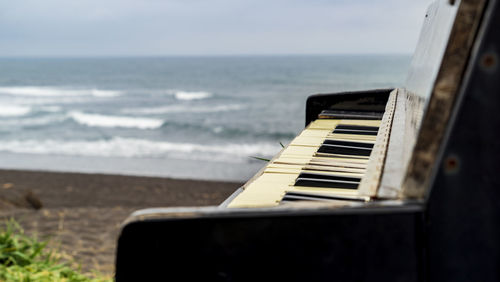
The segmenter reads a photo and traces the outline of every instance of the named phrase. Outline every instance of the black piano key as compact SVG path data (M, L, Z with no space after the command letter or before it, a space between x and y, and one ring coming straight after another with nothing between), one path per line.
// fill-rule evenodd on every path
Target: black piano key
M358 178L337 176L319 174L305 173L301 173L296 180L294 186L316 187L321 188L335 188L352 189L356 189L359 185L360 179Z
M367 131L355 130L351 130L335 129L333 132L333 133L338 134L345 134L362 135L369 135L376 136L378 132L374 131Z
M374 144L370 143L355 142L351 141L335 140L328 139L324 141L323 144L336 145L340 145L354 147L370 148L371 149L373 148Z
M330 180L320 179L309 179L297 178L296 183L295 181L295 186L311 187L326 188L350 189L357 189L358 185L360 184L355 182L341 181Z
M349 125L339 125L334 129L333 133L340 134L346 134L365 135L377 135L379 127L369 126Z
M334 128L336 129L351 130L356 130L373 131L378 131L379 129L379 127L371 126L350 125L338 125Z
M354 119L375 120L381 120L383 116L384 112L357 112L353 111L331 110L323 110L318 116L319 118L334 119Z
M336 145L324 144L322 145L321 145L317 152L320 153L334 154L345 155L366 156L370 156L372 150L371 148L359 147L350 146Z
M305 172L301 172L298 177L303 178L315 178L333 180L338 180L356 182L360 182L361 180L362 179L357 177L343 176L333 175L317 173Z
M353 198L348 198L339 196L323 195L308 193L287 192L283 197L281 201L283 202L290 201L344 201L348 201L363 202L366 200Z

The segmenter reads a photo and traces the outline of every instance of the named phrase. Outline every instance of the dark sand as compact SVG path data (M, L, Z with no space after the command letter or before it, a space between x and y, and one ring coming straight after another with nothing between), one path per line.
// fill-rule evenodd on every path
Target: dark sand
M121 224L130 213L137 209L153 207L195 206L218 205L243 183L188 180L181 180L165 178L143 177L111 175L0 170L0 220L13 218L19 222L28 234L36 234L40 238L50 238L50 246L58 248L66 257L74 259L81 264L84 271L96 270L108 275L113 274L116 242Z

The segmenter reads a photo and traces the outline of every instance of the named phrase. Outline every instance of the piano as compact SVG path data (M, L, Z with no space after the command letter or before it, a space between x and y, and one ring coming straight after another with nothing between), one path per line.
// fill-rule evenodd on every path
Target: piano
M249 181L218 207L154 208L136 211L124 223L119 237L116 258L116 280L121 281L379 281L500 281L500 115L498 111L500 104L500 37L500 5L498 0L439 0L432 3L426 14L420 37L405 84L398 88L312 95L307 99L305 129Z

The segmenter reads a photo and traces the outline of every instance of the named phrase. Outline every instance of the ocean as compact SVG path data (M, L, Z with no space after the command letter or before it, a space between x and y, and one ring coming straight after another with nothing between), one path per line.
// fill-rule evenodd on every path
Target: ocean
M0 58L0 169L16 169L118 174L200 179L246 181L266 163L252 157L270 158L281 149L280 142L286 144L304 128L305 100L312 94L402 86L411 59L409 55L332 55L328 56L272 56L117 58Z

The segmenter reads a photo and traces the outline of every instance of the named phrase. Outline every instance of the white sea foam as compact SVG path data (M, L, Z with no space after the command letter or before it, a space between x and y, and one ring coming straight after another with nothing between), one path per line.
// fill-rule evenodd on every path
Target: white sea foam
M12 105L2 104L4 103L0 104L0 117L17 117L26 115L31 112L31 108L27 106Z
M127 108L122 110L123 113L136 114L156 114L179 113L203 113L222 112L239 110L243 108L243 105L233 104L228 105L203 106L201 106L174 105L161 107L155 107L133 108Z
M0 141L0 151L16 153L81 156L118 157L167 157L171 156L182 157L189 159L198 159L236 161L247 160L249 156L257 155L260 156L273 155L279 151L279 145L267 143L237 144L219 144L211 145L188 143L181 143L154 141L140 139L115 137L109 140L87 141L34 140L22 140Z
M21 86L17 87L0 87L0 94L4 94L18 96L45 97L54 97L77 96L83 96L106 97L114 97L119 96L123 93L121 91L111 90L102 90L93 88L89 89L80 89L70 88L56 87L34 86Z
M92 114L74 111L67 114L73 119L73 120L81 124L92 127L117 127L128 128L151 129L155 129L161 127L163 123L163 120L159 119L122 116L115 116L96 114Z
M212 96L212 93L207 92L203 91L196 92L178 91L176 91L175 94L174 93L176 99L181 100L195 100L204 99L208 98Z

